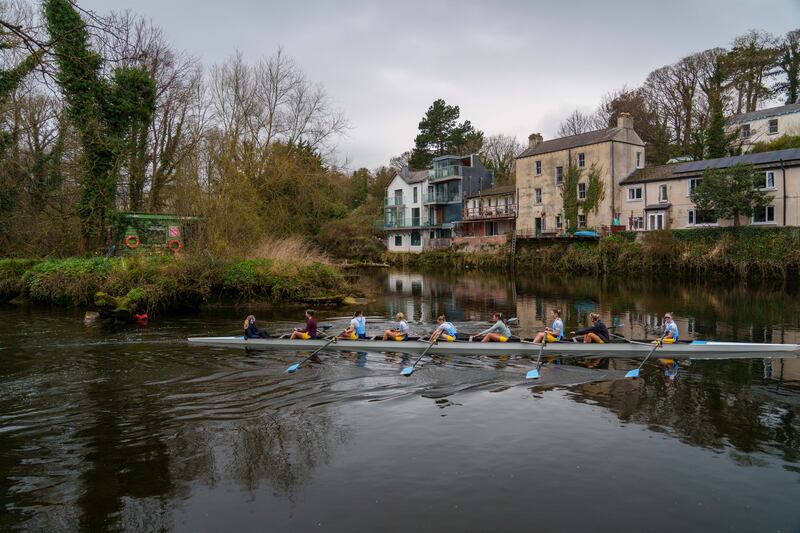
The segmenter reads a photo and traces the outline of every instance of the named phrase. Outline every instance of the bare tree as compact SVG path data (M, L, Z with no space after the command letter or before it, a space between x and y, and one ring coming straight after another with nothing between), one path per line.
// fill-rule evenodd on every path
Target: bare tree
M558 136L563 137L580 134L597 129L597 117L583 112L577 109L576 108L560 125L558 131Z
M516 157L522 150L522 146L516 138L512 136L498 134L487 137L484 142L480 155L485 165L494 171L497 185L504 185L513 183L515 176L515 163Z

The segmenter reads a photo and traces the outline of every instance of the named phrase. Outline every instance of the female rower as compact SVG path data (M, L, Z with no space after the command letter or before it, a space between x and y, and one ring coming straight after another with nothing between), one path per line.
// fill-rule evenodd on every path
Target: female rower
M453 324L447 321L445 315L441 315L437 317L438 328L433 333L430 338L430 342L435 342L440 338L448 342L452 342L456 340L457 334L457 330Z
M511 336L511 332L502 317L502 313L494 312L491 319L495 322L493 326L478 334L478 336L483 336L482 343L493 342L507 342Z
M297 340L295 339L305 340L316 339L317 335L317 324L314 315L314 310L309 309L304 313L307 320L305 328L295 328L289 340Z
M256 324L256 319L254 315L249 315L245 320L243 325L244 329L244 339L261 338L268 338L268 334L266 330L259 330Z
M545 331L538 333L534 340L535 343L541 343L545 341L551 343L557 342L563 339L563 332L564 328L562 319L561 318L561 311L558 309L552 309L553 320L552 327L546 327Z
M362 310L357 310L354 315L354 316L346 330L338 338L353 340L362 339L366 339L366 321Z
M410 329L408 324L405 319L404 315L401 311L396 314L397 328L389 329L384 331L383 340L386 341L390 340L399 341L403 341L407 339L410 334Z
M592 312L589 316L591 322L591 326L587 328L583 328L576 331L571 332L572 336L579 335L583 335L583 343L596 343L603 344L608 342L610 338L609 333L607 328L600 318L599 314Z
M679 333L677 325L673 320L671 313L666 313L664 316L663 343L671 344L677 342L679 337Z

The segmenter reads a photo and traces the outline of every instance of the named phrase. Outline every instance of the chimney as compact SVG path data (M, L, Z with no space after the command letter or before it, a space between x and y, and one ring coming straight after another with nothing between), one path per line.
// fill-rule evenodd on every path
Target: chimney
M617 121L617 127L623 129L633 129L633 117L628 112L623 112L618 115Z
M400 173L401 177L406 178L408 178L410 174L408 165L406 164L401 167Z
M543 142L543 138L541 134L539 133L534 133L528 136L529 143L529 147L532 147L537 145Z

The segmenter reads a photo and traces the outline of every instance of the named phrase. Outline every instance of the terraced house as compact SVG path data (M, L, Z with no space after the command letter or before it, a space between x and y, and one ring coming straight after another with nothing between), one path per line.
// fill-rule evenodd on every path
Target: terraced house
M432 168L421 171L410 171L405 167L389 184L384 202L384 219L377 224L387 232L387 249L392 252L408 252L417 253L425 250L448 247L452 244L454 225L462 219L465 198L493 187L493 172L485 168L476 154L466 156L442 156L434 159Z
M528 148L517 157L516 164L516 180L518 191L518 215L516 219L517 236L522 237L539 237L562 234L566 229L564 218L564 204L561 190L569 165L574 164L582 173L576 192L579 203L586 198L589 172L593 169L600 179L603 188L602 197L595 211L583 212L579 210L577 223L579 228L589 228L606 231L619 224L621 191L619 182L645 163L645 146L638 134L634 131L633 118L624 112L619 118L615 127L544 141L539 133L530 135Z
M640 230L681 229L702 226L728 226L733 224L733 220L721 220L698 211L690 198L691 189L700 182L704 170L710 168L727 168L737 164L753 164L763 175L763 183L758 184L772 196L772 201L767 207L758 210L749 218L741 217L740 224L788 226L800 226L800 148L737 156L656 166L636 170L621 181L623 221L631 228Z

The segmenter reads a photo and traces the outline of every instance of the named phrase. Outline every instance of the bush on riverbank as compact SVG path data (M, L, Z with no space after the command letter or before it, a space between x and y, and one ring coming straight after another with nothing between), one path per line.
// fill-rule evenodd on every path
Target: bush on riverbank
M340 273L330 264L311 261L302 257L296 260L253 259L241 260L221 260L205 256L183 256L179 257L85 258L51 259L39 261L0 260L0 286L4 302L21 295L35 301L63 305L93 305L97 293L104 293L106 301L125 302L125 306L164 310L189 307L194 308L215 299L229 298L238 301L249 301L253 299L301 301L305 299L340 294L344 286Z
M518 243L514 267L521 272L561 272L571 274L620 274L644 276L663 273L674 273L704 277L727 276L763 278L787 278L800 276L800 228L743 227L739 228L705 228L644 233L637 241L635 234L629 232L603 238L596 242L551 243L546 242ZM474 252L460 252L453 250L443 250L414 254L384 254L383 260L393 265L426 268L463 268L493 270L511 267L510 248L505 246L490 251Z

